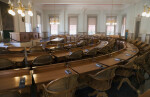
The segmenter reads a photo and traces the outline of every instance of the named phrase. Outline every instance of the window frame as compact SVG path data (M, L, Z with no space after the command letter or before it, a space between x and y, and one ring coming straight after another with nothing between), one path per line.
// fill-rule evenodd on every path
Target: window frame
M109 35L107 33L107 29L108 25L106 25L107 21L107 18L111 18L109 17L115 18L116 23L117 21L117 16L106 16L106 24L105 22L106 28L106 35ZM116 33L116 26L118 25L114 25L114 36Z
M54 18L54 15L51 15L49 16L50 35L59 35L59 24L57 24L58 26L57 30L58 30L57 34L53 34L51 33L51 24L50 24L50 20L51 18ZM59 21L59 16L58 15L55 15L56 18L58 18ZM60 22L60 21L59 22Z
M89 18L95 18L96 20L95 33L96 35L97 31L97 22L98 24L97 20L97 16L95 15L88 15L87 18L87 33L89 36L89 30L88 32L89 28ZM94 35L94 34L93 33L93 35Z
M76 29L76 34L75 35L79 34L78 33L78 16L68 16L68 29L69 35L71 35L70 32L70 18L77 18L77 22Z

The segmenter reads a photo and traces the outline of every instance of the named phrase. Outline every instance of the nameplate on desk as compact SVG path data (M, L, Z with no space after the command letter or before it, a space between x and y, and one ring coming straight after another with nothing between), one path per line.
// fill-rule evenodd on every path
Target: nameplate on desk
M65 70L65 73L67 74L71 74L73 73L69 70Z
M69 55L73 54L71 53L73 52L69 52Z
M123 61L123 60L119 58L115 58L115 61Z
M21 79L20 77L19 88L25 88L25 77L22 77Z
M72 44L69 44L69 46L72 46Z
M96 63L96 66L102 68L104 67L99 63Z
M85 52L88 52L90 50L86 49L85 48Z
M132 54L126 54L126 56L132 56Z
M135 51L130 51L135 53L137 52Z

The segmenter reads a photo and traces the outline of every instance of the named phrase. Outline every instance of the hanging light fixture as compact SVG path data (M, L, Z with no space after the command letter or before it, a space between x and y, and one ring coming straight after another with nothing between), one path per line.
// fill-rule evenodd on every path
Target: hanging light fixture
M18 0L17 4L18 2L18 7L14 7L12 2L10 1L12 0L9 0L8 5L9 3L10 9L9 7L8 13L12 15L13 16L16 14L14 10L15 9L17 9L18 14L19 14L23 17L25 17L25 10L27 9L28 11L29 16L33 16L33 13L31 9L32 7L30 1L28 4L28 8L26 8L24 6L21 1L22 0Z
M147 0L145 6L144 4L144 9L141 15L143 16L141 17L150 17L150 6L146 5L150 2Z
M57 23L57 25L61 23L59 23L59 19L60 18L56 17L55 10L55 0L54 1L54 15L50 20L50 24L52 25L56 25Z
M114 19L112 15L113 9L113 0L112 1L112 8L111 12L110 21L109 19L106 23L106 25L117 25L115 18Z

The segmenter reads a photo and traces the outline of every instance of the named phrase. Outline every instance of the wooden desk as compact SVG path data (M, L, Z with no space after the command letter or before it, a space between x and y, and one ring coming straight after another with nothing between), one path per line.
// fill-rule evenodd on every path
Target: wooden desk
M27 61L30 62L32 61L39 56L49 54L45 52L39 52L37 53L31 53L27 54Z
M94 60L90 58L88 59L81 60L77 61L71 62L68 63L72 69L79 73L80 74L82 74L87 73L92 71L101 70L102 68L96 66L97 62L94 62ZM106 67L105 65L104 67Z
M64 72L66 71L64 70L69 70L73 73L71 74L76 74L74 71L69 68L68 68L64 66L65 64L66 63L62 63L58 64L44 66L40 66L34 69L34 76L33 74L35 81L35 83L38 84L52 81L53 80L54 80L65 77L70 76Z
M19 52L24 51L25 48L23 47L8 47L8 49L7 47L8 51L15 52ZM26 48L26 51L29 51L30 49L31 48Z
M21 77L25 77L25 85L28 86L32 84L32 81L30 73L28 68L25 68L21 69L16 69L8 70L0 71L0 91L5 91L15 89L19 89L19 85L20 79Z
M24 58L24 54L22 53L18 54L0 54L0 58L3 58L8 59L15 63L19 63L23 62Z
M146 91L146 92L139 96L140 97L150 97L150 89Z
M64 42L64 38L54 38L56 39L52 39L51 42L53 44L63 43Z

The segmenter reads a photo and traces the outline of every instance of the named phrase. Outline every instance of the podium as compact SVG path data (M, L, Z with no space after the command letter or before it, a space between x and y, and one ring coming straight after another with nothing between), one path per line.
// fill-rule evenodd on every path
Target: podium
M39 35L39 33L35 32L22 32L18 33L14 32L10 32L10 38L11 42L28 42L32 40L35 40L40 38Z
M18 33L14 32L10 32L10 41L12 42L10 42L13 46L18 47L28 47L35 46L38 41L39 43L41 39L39 33L35 32L20 32Z

